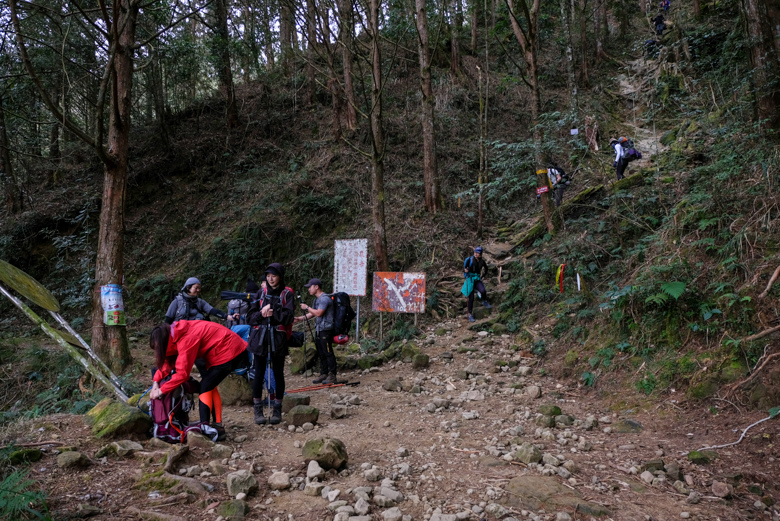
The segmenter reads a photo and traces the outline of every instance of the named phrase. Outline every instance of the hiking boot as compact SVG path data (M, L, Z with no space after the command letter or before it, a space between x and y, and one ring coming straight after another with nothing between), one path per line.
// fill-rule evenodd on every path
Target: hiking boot
M269 423L273 425L279 424L281 421L282 412L281 411L282 407L282 403L279 399L273 402L271 418L270 416Z
M312 379L312 383L317 384L323 383L327 378L329 376L325 373L323 373L313 380Z
M326 379L324 379L322 383L325 385L329 385L337 383L337 381L335 373L329 373Z
M213 422L212 422L210 426L216 430L218 434L216 442L217 441L224 441L226 438L226 432L224 427L221 423Z
M263 403L254 403L254 422L258 425L262 425L266 424L267 420L264 415L263 407Z
M474 322L476 321L473 315L472 314L468 314L468 319L470 322Z
M490 309L492 308L492 305L487 301L482 301L482 304L485 308Z

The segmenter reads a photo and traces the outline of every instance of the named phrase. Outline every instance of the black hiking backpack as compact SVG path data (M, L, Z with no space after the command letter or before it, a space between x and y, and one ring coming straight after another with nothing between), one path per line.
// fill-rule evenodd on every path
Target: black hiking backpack
M352 320L357 316L351 305L349 295L344 292L338 292L330 295L333 307L333 322L335 335L344 335L348 334L351 327Z

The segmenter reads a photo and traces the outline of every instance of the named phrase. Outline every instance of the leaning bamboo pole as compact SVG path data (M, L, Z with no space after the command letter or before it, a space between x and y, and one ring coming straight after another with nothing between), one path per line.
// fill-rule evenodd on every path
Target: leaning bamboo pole
M56 329L52 328L49 324L36 314L33 310L12 294L4 287L0 284L0 293L4 294L10 300L35 323L50 337L58 344L73 358L82 365L85 369L89 373L109 389L111 389L120 400L126 403L129 398L115 381L118 382L117 377L109 370L111 377L105 376L90 358L83 356L79 349L68 342Z

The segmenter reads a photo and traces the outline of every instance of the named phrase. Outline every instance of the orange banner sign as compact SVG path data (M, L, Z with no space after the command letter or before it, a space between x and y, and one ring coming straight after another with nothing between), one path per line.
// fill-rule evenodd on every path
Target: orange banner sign
M372 307L373 311L405 313L425 313L425 273L381 272L375 272L373 279L373 298Z

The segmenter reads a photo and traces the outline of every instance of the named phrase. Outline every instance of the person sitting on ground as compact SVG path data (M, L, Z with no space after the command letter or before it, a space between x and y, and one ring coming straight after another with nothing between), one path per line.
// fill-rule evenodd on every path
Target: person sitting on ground
M337 364L333 346L333 338L335 334L334 315L334 307L331 297L322 290L322 281L318 278L313 278L305 285L310 295L315 297L314 307L301 302L301 309L305 312L305 316L298 316L293 319L297 322L316 317L316 331L315 344L320 361L320 376L314 379L313 383L333 384L337 382L336 375Z
M169 306L165 316L165 322L169 324L181 320L204 320L210 315L214 315L224 320L227 319L227 314L219 309L213 307L199 296L201 292L201 285L199 279L190 276L186 281L179 294L178 293Z
M247 324L247 315L249 308L249 301L242 299L233 299L228 302L227 328L231 328L236 325L243 325ZM260 288L250 277L247 281L245 292L248 294L256 294Z
M487 295L485 287L481 279L487 274L488 269L487 265L482 257L483 251L483 247L479 246L474 249L474 254L464 261L464 275L466 279L463 287L462 292L467 298L468 321L474 322L473 312L474 294L475 292L479 293L483 306L489 309L491 308Z
M153 377L153 387L149 395L151 399L155 399L175 389L189 379L195 358L201 358L204 369L201 373L199 403L200 425L210 427L216 430L219 439L224 439L225 431L222 422L222 403L216 388L234 369L247 366L247 344L239 336L220 324L208 321L178 321L172 324L163 323L153 329L150 336L150 347L155 353L156 372ZM212 411L216 419L215 423L210 423Z
M265 374L267 364L271 365L276 386L275 396L283 398L285 390L284 369L285 358L288 353L288 342L294 317L294 296L292 290L284 286L284 267L278 263L271 263L265 271L267 286L257 293L248 313L248 323L253 327L250 335L248 349L254 356L253 361L254 374L258 376L253 381L254 420L259 426L266 423L277 424L281 422L281 399L273 400L271 416L269 420L264 417L262 395L263 379L259 375Z

